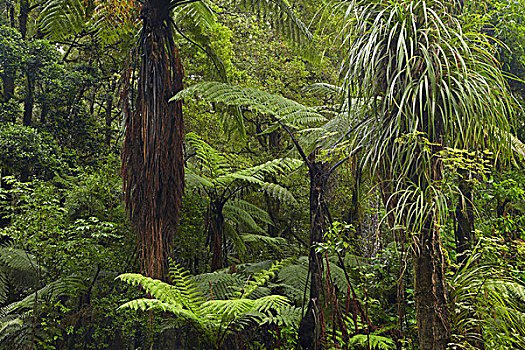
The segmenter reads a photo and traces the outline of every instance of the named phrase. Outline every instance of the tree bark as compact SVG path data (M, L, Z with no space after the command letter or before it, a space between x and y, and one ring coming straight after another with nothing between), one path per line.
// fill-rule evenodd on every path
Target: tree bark
M326 162L319 162L311 161L309 164L310 188L310 243L309 258L310 292L308 306L299 328L299 342L303 349L308 350L312 350L321 349L322 327L322 322L321 318L322 310L322 304L321 300L323 288L322 284L323 266L322 253L316 252L316 247L317 243L323 242L325 232L331 221L328 205L325 200L327 189L328 180L330 175L330 165Z
M126 136L122 153L122 174L124 185L124 198L128 214L137 232L141 265L141 271L148 276L162 279L167 269L168 259L172 252L173 239L177 226L184 185L184 171L182 147L183 139L182 101L170 102L168 100L183 88L183 69L170 24L170 0L149 0L144 3L140 14L143 24L137 52L140 62L139 68L136 105L134 110L125 105ZM127 84L131 84L133 74L130 71ZM129 96L133 87L126 87Z
M30 72L26 72L26 93L24 101L23 122L23 126L32 126L32 117L34 105L34 78L30 76Z
M467 171L460 171L460 173L463 177L459 183L459 188L461 192L461 196L455 209L456 225L455 229L456 247L457 262L463 266L468 258L466 254L467 251L472 248L472 244L474 240L474 216L473 199L472 186L465 177L469 175Z
M450 328L445 271L445 261L443 253L439 229L436 225L435 213L431 210L427 215L420 233L416 233L416 245L414 249L414 293L418 332L419 350L446 350L450 335ZM435 157L430 157L430 180L423 174L419 175L418 183L423 192L427 186L436 184L442 177L442 163ZM435 139L430 141L435 143L431 147L433 156L442 149L441 142L437 143ZM440 124L436 122L435 129L440 131ZM420 163L418 169L426 169Z
M223 203L217 200L211 202L210 207L208 211L208 234L210 239L211 263L211 271L215 271L224 267L223 241L224 239L224 218L222 212L223 207Z
M445 264L443 253L441 249L441 241L438 230L434 225L431 217L425 222L425 226L419 236L419 243L416 249L414 264L415 271L414 292L416 308L419 345L419 350L446 350L447 344L450 336L448 304L446 295L445 276L444 268Z
M109 147L111 144L112 131L111 128L112 120L112 116L113 98L111 93L109 93L107 98L106 101L105 122L105 144Z
M30 10L30 5L29 0L21 0L20 3L19 25L19 29L22 39L26 39L27 29L27 22Z

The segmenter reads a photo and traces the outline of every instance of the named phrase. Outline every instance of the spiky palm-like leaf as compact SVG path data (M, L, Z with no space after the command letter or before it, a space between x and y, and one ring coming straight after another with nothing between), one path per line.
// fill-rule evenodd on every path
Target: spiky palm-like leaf
M374 147L367 152L370 164L378 171L378 159L389 159L395 169L407 169L411 165L398 162L399 157L408 152L415 158L416 154L408 149L406 144L393 144L393 140L405 134L420 132L425 133L430 141L440 143L452 147L468 149L478 146L480 140L492 141L491 146L500 151L509 145L501 131L509 130L508 118L512 113L512 102L505 88L506 84L495 59L491 54L491 47L488 39L479 34L462 32L459 22L450 14L446 3L438 1L395 1L366 4L353 1L348 8L348 21L356 24L346 26L342 34L346 46L349 50L342 68L349 98L356 96L363 98L362 113L368 113L368 106L374 106L376 114L368 114L369 121L363 124L364 135L372 140Z
M418 323L419 345L421 349L445 349L448 335L447 296L444 273L445 266L438 229L441 222L439 212L446 207L446 189L441 186L442 166L436 154L444 147L474 149L489 146L497 153L508 155L510 147L504 132L509 131L509 120L513 112L512 100L506 88L506 82L492 53L490 41L481 35L463 32L460 24L453 14L451 2L436 0L396 1L352 1L346 4L347 23L341 33L346 54L342 68L348 104L356 97L363 101L358 114L363 121L358 128L365 146L363 154L365 163L369 165L374 175L389 183L383 186L395 207L407 207L410 218L403 216L400 223L414 232L416 262L415 267L415 300Z
M473 253L468 260L463 268L457 271L451 280L452 322L453 330L452 345L468 345L474 348L476 344L484 344L491 348L500 349L511 347L518 349L525 349L522 340L525 335L524 323L525 319L525 287L522 282L508 277L506 273L482 262L480 253Z

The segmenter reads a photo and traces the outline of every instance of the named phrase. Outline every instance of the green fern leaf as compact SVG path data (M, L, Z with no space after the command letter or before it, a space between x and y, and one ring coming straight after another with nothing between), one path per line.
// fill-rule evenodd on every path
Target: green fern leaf
M386 350L396 349L396 343L392 339L376 335L358 334L349 339L348 344L354 348L370 347L371 349Z
M202 82L189 87L180 92L169 101L181 100L192 95L198 95L204 98L210 102L224 104L228 106L248 108L253 111L272 116L284 123L294 127L311 123L318 123L326 120L322 115L318 113L313 109L278 95L272 94L253 88L244 88L227 84L215 82Z

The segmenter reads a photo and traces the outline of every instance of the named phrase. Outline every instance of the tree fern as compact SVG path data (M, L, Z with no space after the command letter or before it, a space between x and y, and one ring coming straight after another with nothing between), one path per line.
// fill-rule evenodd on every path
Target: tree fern
M195 156L196 162L188 161L186 176L187 183L206 193L209 199L207 214L207 234L210 238L211 264L212 270L222 268L225 262L223 258L224 244L224 237L228 237L234 244L237 254L242 258L246 250L246 245L241 234L263 234L267 231L259 223L267 225L273 224L268 214L262 209L244 200L243 194L257 190L262 191L283 201L295 203L293 195L285 188L279 184L267 181L267 179L292 172L302 165L302 161L290 158L274 159L258 165L241 167L238 160L228 156L216 150L194 133L188 133L187 142Z
M173 285L138 274L123 274L117 278L133 286L139 286L153 298L148 299L144 298L132 300L119 307L142 311L155 310L171 313L182 321L191 323L200 331L201 335L212 338L218 334L217 330L223 330L227 333L239 327L241 328L248 324L247 319L261 322L270 322L270 317L289 306L289 301L286 297L278 295L269 295L254 299L248 298L256 289L266 283L278 271L282 264L277 262L268 269L254 275L242 285L232 286L231 298L227 299L211 298L207 301L202 293L198 293L199 285L188 272L176 265L170 268L170 276L174 282ZM212 339L217 347L222 342L223 337ZM219 272L208 276L219 276Z
M305 57L314 60L317 58L313 49L312 36L306 25L295 16L293 11L287 1L283 0L227 0L225 4L237 5L242 9L255 13L260 18L266 21L279 32L285 35L299 52Z
M227 84L215 82L202 82L187 88L177 94L170 100L181 100L192 95L197 95L203 97L209 102L218 103L234 107L247 108L252 111L275 117L282 122L293 127L315 123L324 122L326 119L314 109L305 106L297 102L290 100L279 95L272 94L253 88L244 88Z
M90 10L83 1L76 0L52 0L45 3L39 17L40 30L45 33L46 33L49 38L55 40L63 40L66 36L80 33L85 27L85 25L90 16ZM94 9L92 6L91 11Z
M396 342L389 338L377 335L370 334L370 335L361 334L357 334L350 338L348 342L351 349L366 349L389 350L396 349Z
M47 38L57 41L62 41L69 37L82 34L91 34L98 40L105 42L113 42L119 40L119 35L132 30L134 25L133 20L135 8L131 3L120 3L113 1L91 1L69 0L49 0L44 3L38 19L38 24L41 31L46 34Z

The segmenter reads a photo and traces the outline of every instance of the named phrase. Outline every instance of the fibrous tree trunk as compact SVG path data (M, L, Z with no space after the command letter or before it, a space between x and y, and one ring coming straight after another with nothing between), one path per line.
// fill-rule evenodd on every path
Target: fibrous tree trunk
M182 152L183 131L182 102L169 102L169 99L183 89L183 70L178 51L174 42L168 0L149 0L144 3L140 13L143 25L138 45L139 67L136 103L133 109L124 105L125 113L126 136L122 153L122 173L124 185L124 197L129 216L138 235L138 247L142 273L150 276L160 278L166 273L167 258L171 255L173 237L176 230L183 191L184 170Z

